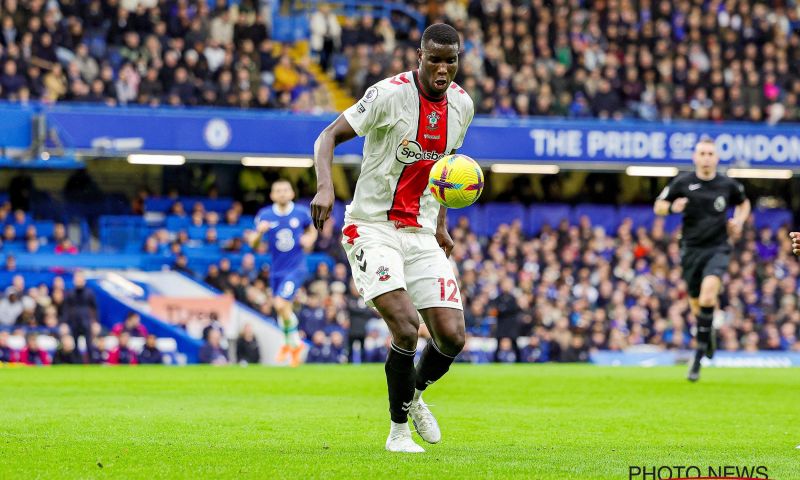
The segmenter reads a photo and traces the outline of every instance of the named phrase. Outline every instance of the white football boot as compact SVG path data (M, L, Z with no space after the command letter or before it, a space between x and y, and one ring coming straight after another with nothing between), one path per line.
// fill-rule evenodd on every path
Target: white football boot
M386 450L391 452L412 453L425 453L424 449L413 441L410 429L407 422L405 423L399 424L392 422L391 430L385 445Z
M425 441L432 444L438 443L441 439L441 432L437 422L430 410L421 397L417 401L413 402L409 410L409 414L411 417L417 432L421 437Z

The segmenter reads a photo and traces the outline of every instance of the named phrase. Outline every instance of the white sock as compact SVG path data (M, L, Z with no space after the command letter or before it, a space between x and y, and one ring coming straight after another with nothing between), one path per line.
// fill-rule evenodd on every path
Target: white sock
M423 393L423 390L420 390L415 388L415 392L413 398L413 402L417 402L420 400Z
M391 426L390 433L394 433L401 432L411 434L409 424L408 422L402 423L396 423L392 421L391 422Z
M284 334L284 340L286 344L293 348L297 347L301 342L298 329L298 320L295 314L292 312L288 318L281 318L282 327Z

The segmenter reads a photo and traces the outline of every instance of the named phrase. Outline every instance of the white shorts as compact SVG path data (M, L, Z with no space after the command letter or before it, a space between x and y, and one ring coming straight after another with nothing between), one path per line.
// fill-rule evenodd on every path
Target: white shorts
M397 229L393 223L365 222L346 223L343 229L342 244L350 262L356 286L364 299L370 306L374 306L371 300L385 293L404 288L409 294L417 310L434 307L443 307L463 310L459 288L453 268L433 234L421 232L415 229Z

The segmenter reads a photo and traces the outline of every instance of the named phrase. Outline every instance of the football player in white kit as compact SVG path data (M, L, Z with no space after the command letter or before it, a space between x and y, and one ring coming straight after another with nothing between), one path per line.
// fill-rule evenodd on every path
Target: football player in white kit
M460 40L455 28L445 24L433 24L424 31L418 52L419 68L396 75L371 86L357 103L350 107L320 134L313 147L317 179L317 192L311 204L312 219L319 230L330 214L334 200L331 167L335 146L357 136L365 136L362 165L353 200L346 210L342 242L352 269L356 285L364 299L379 311L391 331L392 341L385 366L392 428L385 445L387 450L399 452L425 452L412 438L407 419L410 415L421 438L432 444L441 440L440 427L421 397L423 390L444 375L465 344L465 328L462 303L456 277L448 258L454 244L446 228L446 208L437 203L427 188L429 173L436 159L459 149L474 113L473 103L468 94L453 81L457 71ZM414 359L417 344L420 314L432 336L415 368Z

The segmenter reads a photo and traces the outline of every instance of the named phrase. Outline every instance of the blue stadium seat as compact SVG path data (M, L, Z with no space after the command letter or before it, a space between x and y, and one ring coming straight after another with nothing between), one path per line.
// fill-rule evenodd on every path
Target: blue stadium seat
M254 227L254 223L255 217L252 215L244 215L240 217L238 225L244 229L251 229Z
M545 224L555 228L564 219L570 220L570 207L566 204L544 204L535 204L528 208L527 234L532 235L538 235Z
M12 223L10 222L8 223L14 226L15 233L18 238L20 238L24 237L26 229L28 228L28 226L32 224L32 223L27 220L26 219L25 223L20 224L16 223Z
M144 205L146 211L151 212L153 211L158 212L162 212L166 213L170 210L175 201L174 199L162 197L150 197L145 200ZM187 212L189 212L191 206L184 203L184 207Z
M17 254L25 251L26 246L24 241L15 241L13 242L7 242L3 244L2 251L5 253Z
M198 226L190 226L186 229L188 234L189 238L201 240L205 239L206 233L208 227L204 226L196 227Z
M105 247L110 247L117 250L124 250L129 244L140 242L147 235L149 231L143 218L139 216L126 216L117 215L113 216L101 216L99 220L99 235L101 244Z
M63 273L28 271L20 271L10 272L0 271L0 292L12 284L13 277L17 275L22 275L25 281L26 288L45 284L51 287L55 278L59 276L63 278L67 289L71 289L73 286L71 273Z
M197 203L201 203L206 211L214 211L223 214L233 205L233 199L227 198L212 199L203 197L180 197L176 199L165 197L152 197L145 200L145 210L151 212L161 212L165 213L169 212L175 202L179 201L183 204L184 210L189 214L192 210L193 206Z
M221 241L223 241L238 237L242 237L244 231L241 227L237 226L224 225L219 225L216 227L218 239Z
M198 245L194 246L187 246L183 247L184 253L190 258L206 256L219 256L221 253L221 249L219 245Z
M571 219L571 223L577 225L582 216L587 216L591 222L592 226L600 226L604 228L607 233L612 234L616 231L619 225L619 217L616 207L609 205L592 204L584 203L576 205L573 209Z
M165 226L169 231L173 232L177 232L188 227L190 224L190 217L181 217L174 215L170 215L166 217Z
M40 220L33 223L36 227L37 231L37 235L40 237L52 238L54 229L55 222L51 220Z
M656 214L653 211L653 207L648 205L632 205L630 206L623 206L619 208L618 216L620 223L627 218L631 218L633 225L633 229L635 230L641 226L643 226L649 230L652 226Z
M214 211L223 214L232 207L233 203L234 203L233 199L227 198L212 199L204 198L198 198L197 200L202 202L207 212L208 211Z

